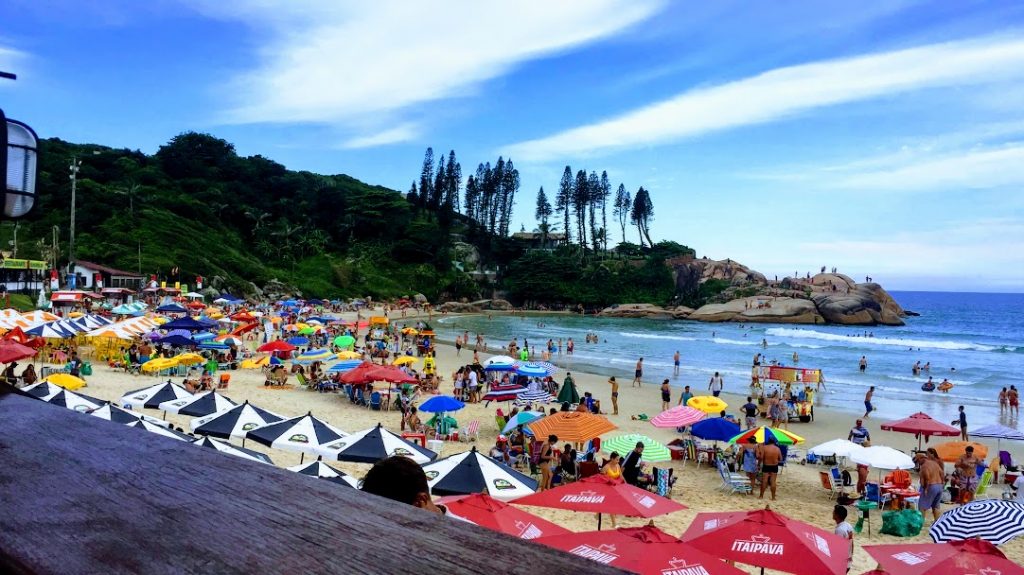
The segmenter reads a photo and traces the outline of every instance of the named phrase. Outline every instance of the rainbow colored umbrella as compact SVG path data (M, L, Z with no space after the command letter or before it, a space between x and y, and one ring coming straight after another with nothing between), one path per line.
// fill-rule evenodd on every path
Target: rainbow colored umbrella
M753 437L758 444L764 444L770 438L774 438L776 443L780 445L793 445L804 442L804 438L782 429L761 426L744 431L736 435L729 440L730 444L740 443L741 444L748 443L750 437Z

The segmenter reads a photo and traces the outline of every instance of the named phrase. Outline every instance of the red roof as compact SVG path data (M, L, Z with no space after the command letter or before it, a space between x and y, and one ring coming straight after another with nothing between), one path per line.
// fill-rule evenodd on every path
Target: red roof
M142 278L146 277L141 274L120 270L92 262L77 260L75 263L80 266L95 270L96 271L112 275L137 278Z

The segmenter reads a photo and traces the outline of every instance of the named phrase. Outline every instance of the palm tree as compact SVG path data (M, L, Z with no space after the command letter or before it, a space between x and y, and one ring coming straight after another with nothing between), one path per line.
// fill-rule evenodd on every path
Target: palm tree
M127 196L129 200L129 209L130 217L134 218L134 198L139 195L142 187L136 182L129 180L125 187L112 190L115 194Z

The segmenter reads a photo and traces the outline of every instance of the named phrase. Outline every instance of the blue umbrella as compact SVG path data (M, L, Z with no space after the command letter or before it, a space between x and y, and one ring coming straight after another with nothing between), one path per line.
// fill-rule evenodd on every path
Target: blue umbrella
M175 303L159 306L156 311L164 313L187 313L187 309L179 304Z
M197 343L188 337L177 334L173 335L169 335L157 340L157 343L175 346L196 346Z
M731 422L724 418L718 417L703 420L691 426L691 434L702 439L718 441L727 441L741 432L740 428L738 424Z
M192 335L190 331L182 329L176 329L168 332L166 336L181 336L189 339Z
M345 373L362 364L362 360L356 359L351 360L346 360L340 361L330 366L330 368L326 371L329 373Z
M296 346L301 346L309 344L308 338L300 336L289 338L286 342L291 345Z
M199 321L186 317L184 318L180 318L162 325L161 328L168 330L182 329L192 331L197 331L213 327L217 323L210 321Z
M556 370L555 366L546 362L529 362L525 363L517 363L514 371L519 375L531 377L543 377L553 375Z
M530 411L528 412L522 412L518 413L508 421L505 427L503 428L502 433L508 433L515 429L520 425L525 425L535 420L544 416L544 414L537 412ZM528 428L524 427L524 431L529 434L532 435Z
M452 396L440 395L429 399L420 405L418 409L425 412L448 412L460 410L466 405Z
M213 341L204 341L197 346L201 349L212 350L225 351L230 349L230 347L224 343Z
M202 341L212 339L216 336L213 333L207 332L196 333L196 334L192 336L192 339L196 341Z
M276 356L271 356L269 362L270 365L279 365L283 364L282 360Z

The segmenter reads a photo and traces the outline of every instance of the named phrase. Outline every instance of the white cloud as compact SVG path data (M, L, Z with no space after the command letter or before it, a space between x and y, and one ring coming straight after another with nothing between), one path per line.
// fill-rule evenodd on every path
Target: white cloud
M6 46L0 45L0 71L12 73L20 75L24 73L24 65L25 61L28 57L27 53ZM0 86L13 86L14 82L6 79L0 79Z
M909 191L987 189L1024 184L1024 145L1014 144L996 149L980 150L948 155L940 155L901 165L849 174L829 174L832 186L851 189L879 191Z
M344 142L341 146L344 149L361 149L393 144L409 141L415 138L419 133L419 129L417 125L410 123L405 123L398 126L376 133L368 135L354 137Z
M547 160L610 150L662 144L747 125L759 124L791 117L818 108L929 88L967 85L1008 80L1024 75L1024 41L1002 36L930 45L896 51L823 61L771 70L755 76L717 86L696 88L664 101L641 108L611 119L570 129L554 135L509 146L505 152L521 159Z
M315 122L384 133L383 143L393 143L402 130L391 126L411 114L410 108L428 102L471 95L484 82L506 74L524 62L557 53L613 35L655 13L661 0L581 0L550 2L537 1L497 3L462 0L440 3L381 0L374 2L307 2L278 3L265 0L212 6L196 3L196 8L209 15L240 20L268 31L266 43L256 68L233 79L230 92L238 98L224 118L232 123L282 122ZM372 142L373 135L356 138L356 143Z

